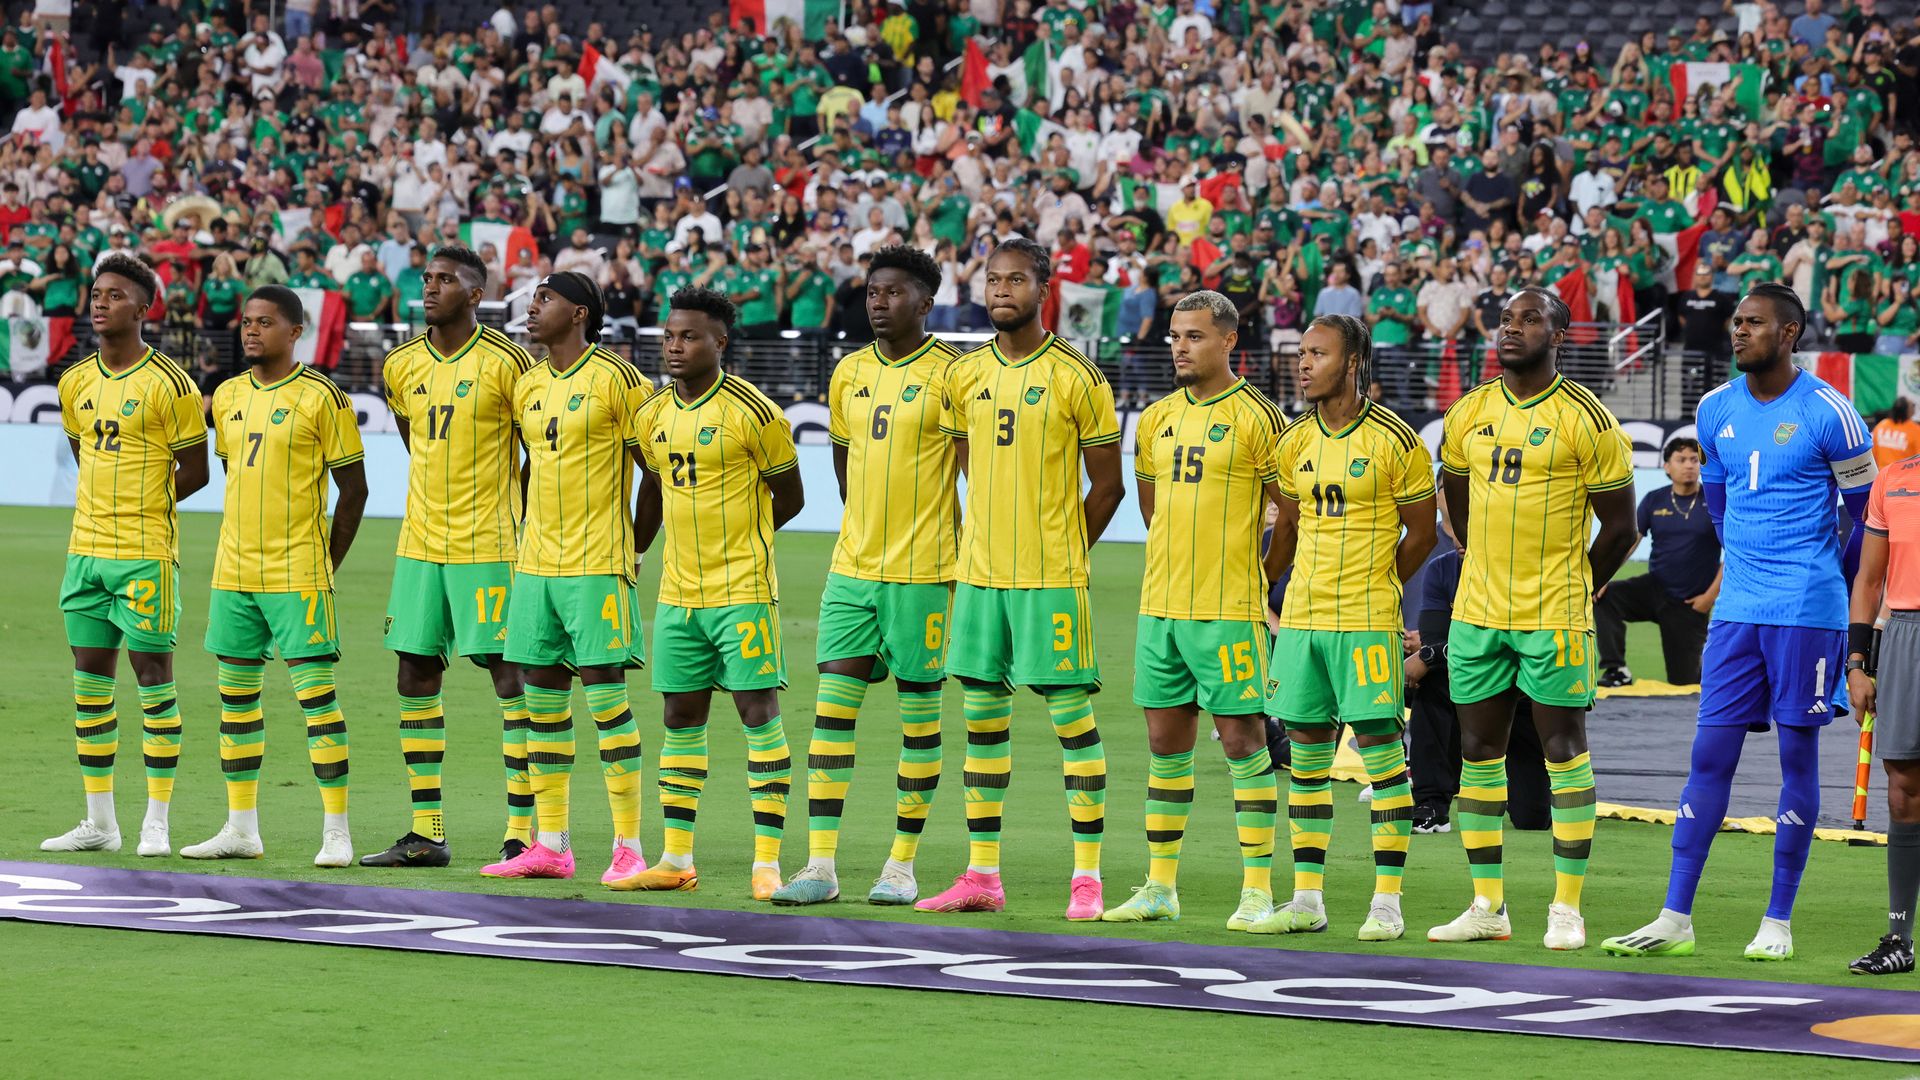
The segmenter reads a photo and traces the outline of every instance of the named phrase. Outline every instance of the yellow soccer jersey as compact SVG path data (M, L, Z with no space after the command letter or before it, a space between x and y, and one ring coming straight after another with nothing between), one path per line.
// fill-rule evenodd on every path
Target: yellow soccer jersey
M199 390L171 359L150 348L142 360L116 376L101 364L97 353L67 370L58 385L63 428L78 444L78 482L69 553L110 559L178 561L177 508L173 480L176 451L204 442L207 436Z
M951 438L940 430L947 368L960 350L931 336L919 350L894 362L883 360L873 344L846 355L834 370L828 394L830 439L847 450L847 502L831 566L832 572L866 580L909 583L939 583L953 580L958 542L957 456Z
M1088 358L1051 333L1032 355L1009 359L991 342L956 359L949 368L943 427L950 436L968 439L969 470L957 581L992 589L1086 587L1087 545L1081 478L1082 447L1117 444L1121 439L1110 385Z
M1592 581L1587 553L1593 524L1588 492L1617 490L1633 484L1630 443L1613 415L1590 391L1560 375L1544 390L1526 401L1515 400L1499 378L1475 387L1446 411L1440 457L1446 471L1469 478L1468 537L1453 617L1473 625L1504 630L1562 629L1586 632L1592 625Z
M521 503L519 448L513 422L513 391L516 380L538 362L497 330L479 326L472 337L451 355L441 356L423 333L388 353L384 367L387 400L395 415L409 424L409 479L407 505L397 547L398 557L451 565L514 560Z
M514 393L514 416L529 457L527 508L517 563L518 571L550 577L617 575L631 580L636 557L632 528L633 467L631 426L634 413L651 391L651 384L636 368L609 350L592 345L566 372L556 372L549 362L538 362L516 381Z
M1281 435L1278 454L1281 490L1299 506L1296 552L1280 625L1297 629L1337 631L1397 631L1403 628L1402 585L1396 567L1396 551L1402 532L1399 507L1434 496L1432 457L1415 431L1390 410L1367 401L1357 417L1338 431L1328 431L1315 411L1299 417Z
M638 410L632 427L649 469L659 478L665 537L658 602L687 609L777 602L777 578L773 561L774 525L771 494L763 479L790 471L798 465L790 424L781 409L745 380L723 373L711 388L691 402L682 402L672 384L659 390Z
M333 576L327 522L328 470L362 460L363 451L356 413L347 395L322 374L299 365L291 375L265 386L250 373L228 380L216 390L212 400L216 452L226 468L224 511L211 586L219 590L271 593L331 589Z
M1262 621L1266 591L1261 555L1266 485L1277 480L1276 448L1285 420L1280 408L1242 379L1223 392L1201 401L1184 388L1152 404L1141 414L1136 429L1135 477L1153 485L1153 514L1148 531L1140 614L1175 619Z

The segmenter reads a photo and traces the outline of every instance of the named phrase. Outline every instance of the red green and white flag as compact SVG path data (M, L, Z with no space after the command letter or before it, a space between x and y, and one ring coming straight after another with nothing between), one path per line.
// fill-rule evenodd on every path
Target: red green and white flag
M1795 354L1795 361L1800 367L1810 370L1852 400L1857 410L1864 416L1889 409L1897 395L1920 400L1920 355L1851 354L1842 352L1804 352Z
M618 63L598 50L593 44L587 44L584 49L577 71L578 75L587 82L589 94L603 84L612 86L623 92L632 77Z
M306 315L306 326L295 346L295 359L303 364L329 370L337 366L343 345L347 321L347 307L344 295L336 291L302 286L293 290L300 299Z
M518 264L521 251L532 252L537 258L537 244L531 231L523 227L497 222L468 222L461 226L462 242L475 251L484 255L483 248L489 244L494 248L495 259L490 265L490 271L504 280L507 268Z
M1758 121L1764 115L1766 75L1763 68L1755 64L1732 64L1721 62L1685 62L1671 65L1669 78L1674 94L1674 117L1680 116L1681 103L1704 87L1718 87L1737 80L1736 103L1747 119Z
M775 26L783 21L802 27L804 38L810 42L823 42L828 23L839 18L841 11L839 0L729 0L730 22L736 29L748 24L760 36L772 36Z

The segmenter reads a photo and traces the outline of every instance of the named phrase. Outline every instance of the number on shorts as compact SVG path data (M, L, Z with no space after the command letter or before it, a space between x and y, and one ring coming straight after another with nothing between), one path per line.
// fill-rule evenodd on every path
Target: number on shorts
M925 647L931 651L936 651L942 648L944 637L944 628L945 612L934 612L927 615L925 633Z
M1391 677L1391 664L1389 655L1385 646L1376 644L1364 647L1355 647L1351 655L1356 671L1356 684L1362 686L1372 684L1387 684Z
M504 586L476 588L475 596L477 612L477 621L482 624L490 622L501 622L508 591ZM488 602L490 598L492 602L491 619L488 614Z
M757 622L743 620L737 623L735 630L742 635L740 648L741 656L746 659L756 658L772 651L770 628L766 619L762 619Z
M623 613L618 594L609 593L603 602L601 618L609 623L613 631L617 634L622 630Z
M1070 614L1062 612L1053 613L1052 619L1054 634L1054 651L1067 651L1073 648L1073 620Z
M1252 677L1256 671L1251 642L1241 641L1230 645L1223 644L1218 648L1217 653L1222 669L1222 682L1243 681Z
M1825 697L1825 684L1828 661L1826 657L1822 657L1817 660L1815 670L1815 677L1814 696L1817 702Z
M152 601L157 593L157 584L152 580L142 579L129 582L127 592L129 607L138 614L150 616L155 613Z
M1585 651L1585 635L1577 632L1570 633L1563 630L1555 630L1554 634L1555 652L1555 667L1582 666L1586 663Z
M305 625L310 626L316 625L316 616L321 594L316 591L302 591L300 595L302 600L306 603Z

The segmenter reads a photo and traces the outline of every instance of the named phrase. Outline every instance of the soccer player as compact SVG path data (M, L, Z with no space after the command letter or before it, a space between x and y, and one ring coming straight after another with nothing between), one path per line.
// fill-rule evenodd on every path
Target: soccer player
M410 456L407 514L402 522L385 629L385 644L398 655L401 745L408 776L413 826L387 850L362 857L360 865L376 867L443 867L449 864L442 809L441 772L446 743L442 689L444 668L454 654L488 668L503 720L503 750L507 765L507 830L501 858L510 860L530 846L533 802L525 758L528 716L519 668L504 659L507 608L523 496L520 487L521 445L514 431L514 382L538 362L499 331L478 325L474 316L487 280L487 264L468 248L452 245L437 249L419 272L426 332L390 352L383 367L387 398Z
M1423 440L1397 415L1367 399L1372 342L1365 324L1350 315L1315 318L1299 344L1299 392L1314 408L1290 424L1281 437L1275 461L1282 495L1269 556L1275 570L1293 567L1271 662L1267 710L1287 724L1292 759L1288 802L1294 860L1294 898L1249 929L1256 933L1321 932L1327 928L1322 885L1332 821L1330 780L1340 723L1352 727L1370 782L1374 896L1357 938L1364 941L1396 940L1405 933L1399 898L1414 814L1404 743L1403 588L1433 548L1438 528L1432 462Z
M345 867L353 858L348 819L349 750L347 725L337 700L334 664L339 659L333 580L357 533L367 495L357 415L349 397L324 376L296 360L294 350L307 321L298 295L282 285L254 289L242 309L239 337L251 370L219 385L212 397L215 449L226 470L224 510L213 572L206 650L217 657L221 704L220 751L227 789L228 821L210 840L180 850L190 859L260 858L263 853L257 818L257 795L266 734L260 699L266 660L277 653L286 662L306 723L308 752L323 804L323 844L313 863L320 867ZM329 475L338 492L330 529L326 512Z
M66 572L60 590L60 606L74 660L75 733L87 814L75 828L41 843L42 851L118 851L121 845L113 798L113 771L119 742L113 684L123 643L139 687L148 804L137 850L144 857L171 853L168 814L180 748L181 726L172 666L179 612L177 501L206 485L205 427L198 391L176 363L141 340L141 320L160 288L147 264L125 254L111 254L96 268L88 302L99 350L64 373L58 386L62 420L79 472Z
M913 863L941 774L941 713L945 635L958 538L957 448L940 427L947 368L960 351L926 333L925 322L942 277L935 260L915 248L892 246L875 251L867 274L866 306L877 340L840 360L831 379L828 397L835 469L845 511L821 605L817 649L819 686L814 729L808 753L809 863L771 898L780 905L828 902L839 895L835 860L841 815L855 762L855 727L869 684L895 675L902 713L902 747L897 767L896 830L890 855L868 898L870 903L901 906L919 899Z
M801 511L804 497L790 425L781 409L749 383L719 368L738 313L724 293L690 286L672 294L662 345L664 368L673 381L645 401L631 427L640 449L642 472L635 522L638 551L648 549L664 524L666 534L654 629L654 688L663 695L665 734L658 777L665 828L664 853L655 867L609 883L617 891L693 890L699 882L692 855L698 801L708 772L707 721L715 688L731 693L748 742L747 779L755 831L750 890L755 900L769 900L782 883L778 864L792 767L776 693L786 685L773 552L775 531Z
M625 877L645 868L639 834L641 743L629 702L625 670L645 662L634 583L639 565L628 501L633 477L632 417L652 386L631 364L596 343L605 313L600 293L590 276L570 271L548 275L536 288L527 313L527 332L548 354L513 386L513 417L529 456L526 509L506 617L505 662L522 667L528 717L526 761L537 819L534 844L480 870L483 876L502 878L572 878L576 866L570 843L570 784L576 749L571 705L572 675L577 672L596 728L600 761L613 821L613 849L603 882Z
M1265 505L1283 501L1274 454L1284 418L1279 407L1234 373L1229 359L1237 343L1238 312L1230 298L1205 290L1179 299L1170 320L1175 392L1151 404L1139 417L1135 473L1148 544L1136 636L1133 700L1144 709L1151 755L1146 814L1150 877L1132 898L1101 915L1108 923L1178 918L1177 869L1194 788L1194 755L1199 709L1212 713L1231 776L1244 872L1239 904L1226 927L1243 931L1271 912L1276 783L1266 741L1264 709L1268 639L1264 615L1267 578L1260 555Z
M1920 702L1915 695L1920 674L1920 457L1909 457L1887 465L1874 481L1866 514L1866 534L1851 600L1847 673L1849 696L1857 717L1875 716L1874 750L1881 758L1888 782L1889 827L1887 835L1888 931L1871 951L1849 965L1855 974L1882 975L1914 971L1913 927L1916 902L1920 900ZM1872 622L1882 605L1882 596L1892 610L1879 645L1877 672L1867 668L1874 650Z
M1665 906L1656 920L1629 934L1604 941L1604 951L1620 955L1691 955L1696 944L1690 911L1714 835L1725 817L1732 782L1747 733L1777 726L1781 774L1771 896L1757 934L1744 951L1748 960L1777 961L1792 958L1791 912L1812 841L1819 805L1818 746L1819 731L1846 709L1844 661L1847 652L1848 578L1860 550L1866 504L1877 471L1867 426L1845 397L1792 360L1807 314L1792 289L1770 283L1754 286L1736 307L1731 328L1737 376L1701 398L1696 419L1705 459L1701 477L1706 504L1724 545L1723 579L1703 657L1698 725L1672 840L1673 858ZM1837 528L1836 492L1844 499L1855 526L1844 553Z
M1614 575L1635 542L1630 443L1611 414L1592 393L1557 371L1557 354L1567 336L1571 313L1556 293L1531 285L1514 293L1500 311L1497 352L1503 375L1473 388L1448 409L1442 426L1442 483L1464 557L1448 643L1451 696L1458 707L1463 763L1456 819L1471 869L1475 897L1462 916L1428 931L1430 941L1506 940L1511 932L1504 896L1502 834L1507 795L1505 753L1519 693L1529 697L1548 769L1556 883L1544 944L1551 949L1583 948L1586 934L1579 907L1593 829L1595 799L1583 718L1595 695L1592 593ZM1601 524L1588 543L1594 516Z
M1060 744L1074 848L1067 917L1078 922L1099 919L1103 911L1099 863L1104 824L1106 762L1089 696L1100 685L1088 596L1087 551L1107 527L1123 496L1112 386L1087 358L1045 329L1038 317L1049 288L1051 266L1046 248L1016 237L996 246L986 265L986 302L996 338L952 362L943 429L966 444L967 488L947 670L962 681L967 741L964 776L970 864L950 888L915 905L920 911L1001 911L1006 903L999 870L1001 814L1011 769L1010 730L1013 686L1028 686L1044 696ZM1091 484L1082 496L1080 461Z

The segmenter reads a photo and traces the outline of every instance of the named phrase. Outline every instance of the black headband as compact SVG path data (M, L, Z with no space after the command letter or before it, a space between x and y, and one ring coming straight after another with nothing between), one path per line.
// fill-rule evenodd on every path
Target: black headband
M584 327L585 339L590 342L597 340L604 314L604 306L597 289L589 278L577 272L569 271L549 275L540 284L569 302L587 309L587 319Z

